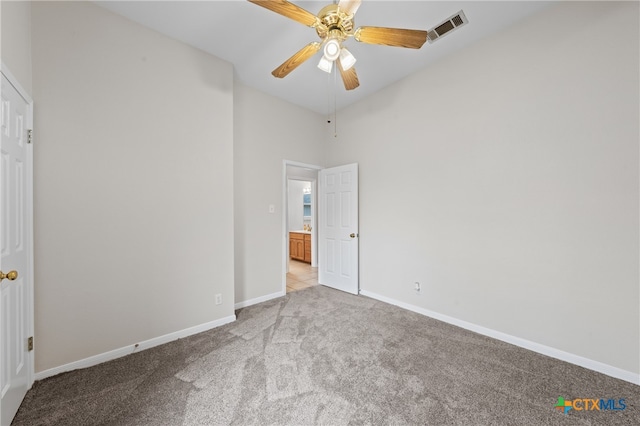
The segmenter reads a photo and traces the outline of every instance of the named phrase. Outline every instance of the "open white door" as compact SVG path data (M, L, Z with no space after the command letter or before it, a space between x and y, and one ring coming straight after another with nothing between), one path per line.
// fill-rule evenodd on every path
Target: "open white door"
M27 391L33 383L33 359L31 349L32 341L29 337L33 328L32 267L32 154L28 131L31 121L31 101L26 99L4 74L8 71L3 67L2 71L0 109L0 248L1 252L0 261L0 325L0 425L10 425Z
M354 294L358 294L359 290L358 263L359 256L358 239L358 164L351 164L342 166L320 170L319 175L318 203L319 207L318 222L318 249L319 283L323 285Z

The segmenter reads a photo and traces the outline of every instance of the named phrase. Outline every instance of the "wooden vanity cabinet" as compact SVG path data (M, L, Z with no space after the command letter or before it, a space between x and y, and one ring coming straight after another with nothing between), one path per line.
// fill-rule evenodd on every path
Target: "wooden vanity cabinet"
M299 260L304 262L311 263L311 236L310 234L295 232L289 232L290 240L290 258L292 259Z

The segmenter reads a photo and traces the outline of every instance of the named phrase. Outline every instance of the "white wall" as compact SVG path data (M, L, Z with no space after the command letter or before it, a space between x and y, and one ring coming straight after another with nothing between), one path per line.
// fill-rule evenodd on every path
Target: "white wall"
M305 110L236 82L234 94L234 152L235 206L235 287L236 303L247 302L282 291L283 239L287 232L283 225L283 160L287 160L323 166L326 145L324 141L326 120L322 115ZM267 209L271 204L275 206L275 212L271 215Z
M303 189L310 184L307 182L288 179L288 231L298 231L303 230L304 223L303 216Z
M361 287L366 291L555 348L634 373L640 372L639 255L639 11L637 2L564 2L490 39L485 40L341 112L339 138L330 141L328 164L360 163L360 259ZM413 292L413 281L422 282L422 295Z
M2 61L9 69L15 78L19 81L21 86L30 94L32 93L32 71L31 48L31 2L23 1L2 1L0 4L1 17L0 32L0 53Z
M33 81L35 108L35 258L36 372L180 330L234 315L233 160L233 66L193 48L167 38L105 10L89 2L39 2L32 5ZM223 305L214 305L214 295L223 295Z

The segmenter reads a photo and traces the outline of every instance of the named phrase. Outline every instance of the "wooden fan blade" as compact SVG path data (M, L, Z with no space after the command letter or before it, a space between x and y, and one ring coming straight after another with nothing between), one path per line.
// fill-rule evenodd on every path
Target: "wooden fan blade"
M286 76L300 65L305 61L315 54L321 47L321 43L317 42L312 42L305 46L272 72L272 75L278 78L282 78Z
M340 0L338 5L339 9L346 13L351 15L355 14L359 7L360 7L361 1L362 0Z
M247 0L250 2L263 7L277 13L294 20L305 25L312 27L319 23L319 19L315 15L296 5L285 0Z
M427 41L427 31L419 30L402 29L378 27L360 27L355 32L354 37L357 41L365 43L419 49Z
M355 67L352 67L348 70L343 70L342 65L339 59L337 61L339 66L338 67L346 90L353 90L359 86L359 82Z

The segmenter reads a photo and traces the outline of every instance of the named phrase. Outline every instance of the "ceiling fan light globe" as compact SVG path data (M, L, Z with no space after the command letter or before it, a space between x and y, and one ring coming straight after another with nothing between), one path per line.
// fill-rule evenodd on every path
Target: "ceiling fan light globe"
M356 58L345 48L342 48L340 54L340 61L342 68L344 71L348 70L353 67L356 62Z
M318 64L318 68L328 73L331 73L332 69L333 62L328 59L324 56L323 56Z
M324 57L330 61L335 61L339 57L341 50L339 42L335 39L331 39L325 44L324 51Z

